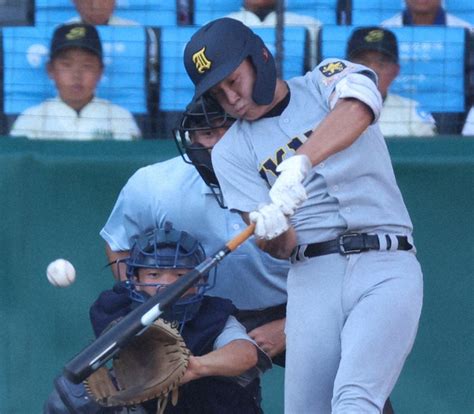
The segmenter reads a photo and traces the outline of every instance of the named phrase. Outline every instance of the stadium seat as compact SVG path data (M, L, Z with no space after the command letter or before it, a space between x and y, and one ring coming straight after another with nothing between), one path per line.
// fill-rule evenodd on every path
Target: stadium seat
M346 0L286 0L285 4L286 8L286 11L298 14L311 16L319 20L324 24L345 24L346 18L345 14L346 6Z
M451 13L460 18L469 22L474 26L474 4L472 0L445 0L446 5L446 9Z
M315 18L326 24L334 24L339 23L338 11L342 11L342 9L346 3L346 0L285 0L286 11L298 14L307 15ZM221 17L240 10L243 4L243 0L194 0L194 23L197 25L202 25L213 19Z
M183 52L185 45L197 28L193 27L161 28L161 66L160 111L182 111L193 97L194 86L186 74L183 62ZM283 78L288 78L304 74L305 70L307 31L304 27L286 27L284 34L284 49L285 57L283 61ZM254 31L263 38L273 55L275 52L275 30L271 28L259 28Z
M146 119L148 114L152 113L158 93L158 82L157 65L152 64L157 61L159 54L159 31L137 26L133 27L102 26L98 27L103 46L105 70L98 87L97 96L111 101L126 108L138 117ZM2 50L4 70L3 85L4 106L3 111L7 117L15 117L27 108L56 95L54 84L48 77L45 66L48 59L48 51L53 28L44 26L37 27L25 27L3 28L2 33Z
M114 15L130 20L135 21L143 25L158 26L173 26L177 25L177 5L175 0L135 0L131 1L117 1L117 4ZM36 0L36 9L35 16L37 25L45 24L48 25L55 25L63 23L78 15L74 6L72 0Z
M193 12L194 18L193 20L195 25L202 25L210 21L227 15L230 13L235 12L241 9L242 5L242 0L193 0Z
M391 17L405 8L403 0L352 0L351 13L350 23L355 26L378 25L384 20Z
M433 113L463 113L465 109L465 62L466 34L464 29L457 28L433 27L404 27L392 29L398 39L401 70L400 74L392 84L391 92L419 101L425 109ZM333 57L345 57L345 53L347 41L354 27L348 26L323 27L321 38L321 49L320 54L322 58Z

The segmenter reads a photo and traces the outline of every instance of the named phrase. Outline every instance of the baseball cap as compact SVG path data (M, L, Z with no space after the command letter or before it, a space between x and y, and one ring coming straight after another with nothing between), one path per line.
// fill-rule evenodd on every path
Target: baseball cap
M88 50L96 55L102 60L102 47L98 32L94 26L82 23L74 23L72 24L67 24L59 26L54 32L50 49L50 59L54 58L57 53L67 48L76 47Z
M399 59L398 54L398 48L397 39L395 35L392 31L376 26L371 27L365 27L354 30L348 42L346 53L346 56L349 60L358 54L363 51L377 51L382 53L391 58L397 64Z

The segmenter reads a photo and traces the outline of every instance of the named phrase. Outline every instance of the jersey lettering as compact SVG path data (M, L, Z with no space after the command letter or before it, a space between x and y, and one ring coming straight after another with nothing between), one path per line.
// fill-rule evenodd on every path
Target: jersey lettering
M290 140L285 146L285 148L279 148L272 157L270 157L262 162L261 167L259 171L259 175L270 185L270 176L274 178L280 174L276 170L278 165L283 161L285 154L289 151L295 153L296 151L304 142L300 136L298 136L290 139ZM304 136L309 137L312 132L311 130L304 133Z

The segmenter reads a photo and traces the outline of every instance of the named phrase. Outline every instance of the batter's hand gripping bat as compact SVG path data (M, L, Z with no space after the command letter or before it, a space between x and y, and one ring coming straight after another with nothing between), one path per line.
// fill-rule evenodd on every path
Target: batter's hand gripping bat
M141 334L156 320L163 311L177 300L204 275L217 265L221 260L249 238L254 232L255 224L252 223L234 238L229 241L213 255L209 257L192 270L185 274L163 291L156 294L136 308L84 349L65 365L63 372L65 377L74 383L79 383L84 380L109 360L129 341L135 336Z

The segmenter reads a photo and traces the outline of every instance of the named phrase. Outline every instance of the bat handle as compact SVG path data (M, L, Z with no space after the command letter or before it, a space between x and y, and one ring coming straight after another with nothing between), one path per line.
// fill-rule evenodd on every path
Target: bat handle
M247 226L244 230L231 240L226 245L230 251L234 251L238 246L244 242L250 237L253 235L255 228L255 223L251 223L251 224Z

